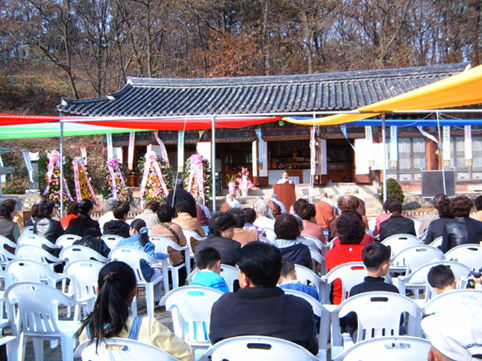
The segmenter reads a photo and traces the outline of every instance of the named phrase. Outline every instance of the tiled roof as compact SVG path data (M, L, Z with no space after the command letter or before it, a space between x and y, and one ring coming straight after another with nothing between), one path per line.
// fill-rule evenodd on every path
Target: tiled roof
M78 100L64 99L57 109L64 115L87 116L130 116L143 117L198 115L284 114L302 112L350 110L389 98L432 83L463 71L468 63L455 64L394 69L360 71L297 75L183 79L139 78L128 78L127 84L119 91L110 95L91 99Z

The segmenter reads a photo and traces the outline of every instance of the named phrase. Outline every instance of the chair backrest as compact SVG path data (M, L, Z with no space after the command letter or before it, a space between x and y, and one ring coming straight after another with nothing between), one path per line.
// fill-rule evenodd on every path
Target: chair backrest
M29 234L33 234L34 232L34 226L32 225L30 226L26 226L22 229L21 234L22 235Z
M345 317L349 312L356 312L358 319L357 342L373 338L387 336L396 336L400 335L400 321L402 315L409 315L408 326L407 335L418 337L422 337L420 322L423 314L422 310L412 299L400 294L389 292L367 292L349 298L340 304L338 311L338 317Z
M425 264L437 261L445 260L445 256L443 252L437 248L431 246L425 245L418 245L409 247L399 252L392 260L392 264L397 265L403 265L407 266L407 274Z
M43 244L44 245L50 248L57 248L57 246L46 238L40 235L36 234L24 234L26 235L22 235L18 238L17 243L19 246L24 245L30 245L35 246L41 248Z
M315 250L317 250L323 254L323 252L326 248L326 245L322 242L316 237L309 235L301 235L301 236L297 238L304 244L311 248Z
M344 352L333 359L333 361L387 361L426 360L431 346L430 341L422 338L406 336L396 336L394 337L386 337L367 340L356 344Z
M0 265L5 266L10 260L15 259L18 257L14 254L6 250L5 248L1 247L0 250Z
M160 253L168 254L168 248L171 248L178 251L182 251L184 248L172 240L170 238L158 235L152 235L148 237L150 238L149 239L155 246L155 252L162 252ZM171 264L170 260L168 257L169 264Z
M403 250L407 248L412 246L423 245L423 243L420 239L415 236L408 234L399 234L388 237L381 242L383 245L391 247L391 256L393 257Z
M89 305L89 312L93 310L91 308L95 302L97 294L96 290L98 286L98 277L100 270L104 267L103 263L91 260L79 260L67 264L64 269L64 273L71 281L73 293L73 298L77 300L92 298Z
M17 243L14 242L7 238L8 237L2 236L0 234L0 248L6 249L5 248L5 246L16 249L15 248L17 247Z
M32 282L45 283L52 287L56 287L56 283L60 280L64 279L65 277L53 271L43 264L28 260L14 260L6 265L6 271L10 281L8 284L19 282Z
M221 264L221 270L220 274L225 280L230 292L233 292L233 289L235 281L238 280L238 270L236 267L224 264Z
M198 241L202 241L206 238L201 236L198 233L190 229L184 228L182 228L182 230L184 234L187 239L191 237L197 240Z
M276 338L259 336L240 336L226 339L217 343L209 348L204 356L210 356L212 361L217 361L228 360L232 361L259 360L283 360L312 361L319 360L312 354L302 346L286 340Z
M322 296L322 291L323 293L324 289L322 286L322 282L323 283L320 277L314 272L312 270L300 265L295 264L295 268L297 277L297 280L305 284L309 285L313 285L317 290L321 298L321 299L325 299Z
M109 260L108 258L104 257L96 251L88 247L80 245L71 245L73 246L68 246L62 249L60 253L59 258L63 259L67 263L80 260L88 260L93 259L100 262L108 262Z
M120 241L124 239L125 238L118 235L104 235L100 237L110 249L114 249Z
M271 242L273 242L277 238L275 233L274 230L274 229L264 227L263 229L264 229L266 234L266 238Z
M480 307L482 303L482 290L465 289L461 290L455 290L443 293L430 300L422 307L426 315L440 312L444 309L448 309L452 308L461 301L468 302L472 302L476 304L476 307Z
M352 287L358 284L363 282L365 277L367 276L367 272L366 268L362 262L349 262L336 267L329 272L329 273L321 279L326 281L326 287L330 287L331 283L332 283L337 279L341 279L343 291L342 292L342 301L347 298ZM325 289L325 303L329 303L327 297L330 293L329 289Z
M65 234L56 239L55 245L56 244L58 248L64 248L73 245L73 243L77 240L79 240L83 237L73 234Z
M129 339L117 338L108 338L96 348L96 338L90 345L88 340L79 345L75 352L74 357L78 358L81 357L82 361L102 361L106 360L125 361L130 361L142 358L143 361L176 361L177 359L169 354L167 352L156 347L139 341Z
M5 291L5 296L8 300L10 305L9 310L14 315L13 305L18 304L17 308L22 324L22 329L26 336L35 335L42 335L46 337L54 335L57 336L62 333L58 325L58 309L59 305L71 306L76 306L78 303L55 288L39 283L23 282L19 282L9 286Z
M140 260L143 259L148 263L153 263L158 262L145 252L136 248L132 247L117 247L112 250L109 255L109 258L113 261L115 260L127 263L133 270L136 276L137 282L147 282L142 272L140 265Z
M170 291L160 300L160 306L165 305L167 311L171 312L173 321L174 333L179 337L191 345L202 346L206 346L210 345L209 335L211 311L212 305L224 294L221 291L211 288L199 286L183 286Z
M461 263L467 266L472 270L478 270L482 265L482 246L475 244L465 244L453 248L446 252L445 256L447 260L456 260Z
M17 247L15 251L16 256L21 259L31 260L42 264L51 266L51 264L58 264L63 263L61 259L54 256L45 250L36 246L28 245L23 245Z
M437 247L441 246L443 240L443 236L441 236L432 241L429 245L433 247Z
M405 295L407 286L414 285L428 285L427 278L428 273L432 267L439 265L446 265L450 267L455 276L460 280L460 279L468 277L471 271L471 269L464 265L458 262L445 260L447 261L438 261L429 263L422 266L412 271L409 275L405 276L401 276L397 278L398 282L398 287L400 294Z

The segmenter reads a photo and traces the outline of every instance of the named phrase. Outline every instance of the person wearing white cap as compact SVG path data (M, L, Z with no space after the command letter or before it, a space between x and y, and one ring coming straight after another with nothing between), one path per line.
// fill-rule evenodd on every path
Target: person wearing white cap
M482 359L482 305L479 300L469 299L461 299L460 302L455 303L449 307L445 308L440 312L429 316L422 320L422 329L429 338L432 346L428 355L428 361L473 361Z

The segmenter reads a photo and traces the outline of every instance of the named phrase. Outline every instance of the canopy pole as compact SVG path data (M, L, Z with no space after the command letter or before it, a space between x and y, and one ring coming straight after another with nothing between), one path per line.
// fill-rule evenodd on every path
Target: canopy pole
M214 215L216 211L216 153L215 146L216 148L215 131L215 120L216 116L212 116L212 161L211 165L212 171L212 196L213 194L212 200L213 204L212 205L212 211L213 209L212 215Z
M383 150L384 148L383 155L384 158L383 163L384 167L383 172L384 170L383 177L383 202L385 205L385 203L387 199L387 168L388 170L387 161L388 157L387 155L388 147L387 149L386 136L385 116L385 112L382 112L382 134Z
M63 157L64 129L64 124L61 120L60 122L60 174L60 217L61 219L64 215L64 201L63 197L64 193L64 184L63 180L64 178L63 165L63 161L64 157Z
M441 151L441 158L440 156L441 162L441 166L443 182L443 192L445 196L447 194L446 189L446 181L445 176L444 165L443 160L444 162L443 155L443 144L444 146L443 140L441 136L440 123L439 112L440 111L436 110L437 121L438 133Z

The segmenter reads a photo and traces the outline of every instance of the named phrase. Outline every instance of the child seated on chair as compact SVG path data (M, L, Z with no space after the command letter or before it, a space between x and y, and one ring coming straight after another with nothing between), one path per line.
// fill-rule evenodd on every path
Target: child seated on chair
M363 282L357 285L353 286L349 293L349 297L368 292L387 292L400 293L397 287L391 284L386 283L384 277L389 273L391 251L389 247L377 242L373 242L366 245L362 252L363 263L367 269L368 276L365 277ZM352 337L357 328L357 318L355 313L351 311L345 318L346 328Z
M89 228L86 229L82 238L73 242L73 245L78 245L88 247L100 254L104 257L108 258L109 254L111 250L110 249L101 238L101 232L96 228Z
M280 276L278 283L278 287L282 289L290 289L300 291L307 294L320 301L320 297L318 291L314 286L310 286L302 283L297 280L297 276L294 262L290 259L286 257L282 257L282 264Z
M448 291L456 290L457 280L452 271L450 267L446 265L439 265L431 268L427 275L427 280L430 285L438 294L442 294Z
M226 293L230 291L224 279L220 274L221 270L221 257L219 252L215 248L209 247L196 252L195 258L197 271L190 285L197 286L195 285L210 287Z
M188 344L177 336L171 333L169 329L154 318L145 316L141 317L135 317L129 314L129 308L137 292L137 281L134 273L130 266L123 262L114 261L104 266L99 272L97 293L98 293L93 312L84 319L79 330L76 335L81 343L86 341L95 342L97 347L106 338L124 338L134 340L148 344L163 350L179 360L194 361L194 352ZM137 356L142 359L142 354Z

